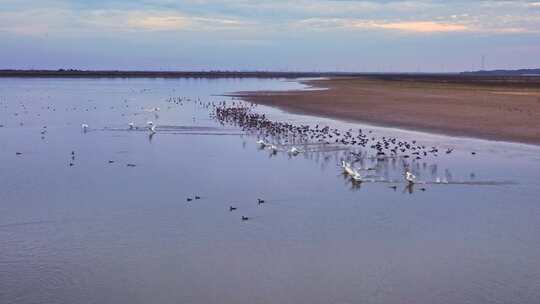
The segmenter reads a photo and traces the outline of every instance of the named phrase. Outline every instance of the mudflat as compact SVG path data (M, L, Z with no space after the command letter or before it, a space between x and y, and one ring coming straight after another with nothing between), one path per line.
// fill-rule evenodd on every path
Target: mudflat
M360 122L462 136L536 144L540 144L540 78L528 78L484 79L476 77L454 77L446 79L442 77L433 78L427 77L367 77L344 77L303 81L304 83L320 90L247 92L240 92L234 95L241 97L246 101L278 107L289 112L314 115Z

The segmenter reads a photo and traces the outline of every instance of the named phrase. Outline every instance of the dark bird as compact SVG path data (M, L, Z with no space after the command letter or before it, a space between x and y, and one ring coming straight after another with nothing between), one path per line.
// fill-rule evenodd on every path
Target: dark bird
M229 209L229 211L233 211L238 209L236 207L230 206Z
M194 199L191 198L187 198L186 201L190 202Z
M259 198L258 200L257 198L258 202L259 205L265 203L265 201L264 200Z
M111 164L115 162L113 160L109 160L108 163Z
M243 216L242 216L241 220L244 221L250 220L249 219L249 217Z
M16 152L16 155L22 155L22 153L20 152Z
M197 200L202 199L200 198L202 197L198 196L193 197Z

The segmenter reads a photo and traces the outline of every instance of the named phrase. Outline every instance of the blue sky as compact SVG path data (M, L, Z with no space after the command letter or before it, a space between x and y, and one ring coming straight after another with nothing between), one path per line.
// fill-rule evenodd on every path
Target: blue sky
M506 1L380 0L299 0L295 1L213 0L114 0L110 1L18 0L0 0L0 68L47 68L178 70L209 70L213 69L244 70L328 70L351 71L443 71L447 72L478 69L484 54L487 69L540 67L540 0Z

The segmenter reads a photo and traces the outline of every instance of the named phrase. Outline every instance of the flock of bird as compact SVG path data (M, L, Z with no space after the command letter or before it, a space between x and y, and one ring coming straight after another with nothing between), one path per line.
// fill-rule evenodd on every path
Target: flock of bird
M252 134L258 137L256 143L261 149L268 150L272 156L280 152L286 152L290 157L315 150L308 148L314 145L321 147L328 147L332 149L320 149L320 151L344 150L348 155L340 160L344 176L349 177L352 182L356 184L367 182L383 182L398 183L400 180L375 179L373 175L365 175L362 171L376 171L376 168L355 168L353 164L368 159L374 160L379 164L399 160L402 165L402 179L411 193L413 185L422 184L450 184L448 173L446 178L436 177L433 182L420 181L413 172L413 165L424 159L430 159L438 157L442 154L448 155L454 152L453 148L443 148L423 145L415 140L403 140L396 137L389 137L385 136L377 138L372 130L355 129L342 130L325 125L318 124L312 125L296 125L292 123L275 121L268 118L266 114L254 111L256 105L233 101L232 103L222 102L211 105L214 110L211 116L221 123L237 126L247 133ZM419 191L427 191L422 186ZM395 190L396 186L394 185L389 187ZM472 155L477 155L473 150ZM474 174L470 173L473 179Z
M288 145L296 142L305 143L309 141L326 145L337 144L348 147L356 147L373 149L378 159L400 157L405 159L410 158L418 160L430 156L437 156L442 153L449 154L455 151L451 148L443 150L433 146L429 147L420 144L415 140L410 141L400 140L395 137L383 137L379 139L372 135L372 131L365 131L361 129L355 130L351 129L344 131L326 126L322 126L318 124L313 127L309 125L295 125L291 123L283 122L276 122L269 119L265 115L251 111L253 106L238 105L229 106L224 102L216 107L215 114L215 118L223 122L236 125L247 131L256 131L263 138L271 136L275 138L283 145ZM268 148L273 152L278 150L277 146L260 140L258 143ZM296 153L297 147L290 152Z
M258 137L256 143L260 149L268 150L272 156L282 151L293 157L315 150L309 148L325 146L347 151L348 155L341 163L343 173L356 183L362 183L370 180L362 171L373 169L355 168L354 163L367 157L383 162L390 159L409 160L403 163L403 180L408 186L419 182L410 168L410 162L416 161L431 157L436 157L442 154L451 154L454 150L450 148L443 149L433 146L422 145L415 140L401 140L396 137L383 137L377 138L372 130L354 129L342 130L325 125L316 124L312 125L274 121L268 118L266 114L253 111L256 105L233 101L229 102L203 102L199 99L194 99L183 97L172 97L166 100L168 104L167 109L177 106L196 103L199 107L209 110L210 116L222 125L234 125L244 132ZM138 125L133 121L127 123L126 130L133 131L145 130L149 133L150 137L160 131L158 125L152 119ZM131 106L132 109L141 110L148 114L154 115L157 120L160 107L143 107ZM96 106L92 107L67 107L66 111L85 110L83 111L97 110ZM91 131L89 124L84 122L80 125L83 133ZM41 108L53 112L57 110L55 106L49 105ZM47 132L47 126L43 126L40 132L43 140ZM69 166L74 166L75 152L72 151ZM126 98L123 105L116 107L123 109L130 107ZM22 104L22 113L27 113L28 109ZM187 201L198 200L199 196L193 198L187 198ZM230 206L229 211L237 210L235 206ZM264 200L258 199L257 204L263 204ZM135 167L135 164L128 163L127 167ZM445 182L437 178L436 182ZM115 163L110 159L108 163ZM249 219L243 216L242 220ZM111 110L116 108L111 105ZM16 154L21 155L21 151Z

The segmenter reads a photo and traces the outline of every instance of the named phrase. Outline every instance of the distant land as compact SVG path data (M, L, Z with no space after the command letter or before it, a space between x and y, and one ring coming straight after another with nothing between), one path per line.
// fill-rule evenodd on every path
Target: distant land
M291 72L269 71L131 71L109 70L80 70L70 69L48 70L5 70L0 70L0 77L46 77L93 78L91 77L100 78L293 78L316 77L349 76L359 75L359 73L323 72Z
M460 74L465 75L486 75L507 76L540 76L540 68L536 69L528 69L506 70L489 70L471 71L463 72Z
M472 84L486 86L530 87L539 85L540 81L540 69L534 69L509 71L483 71L456 73L364 73L342 72L302 72L280 71L131 71L109 70L82 70L70 69L48 70L21 70L5 69L0 71L0 78L14 77L19 78L285 78L289 79L306 78L320 78L367 77L378 80L433 83Z

